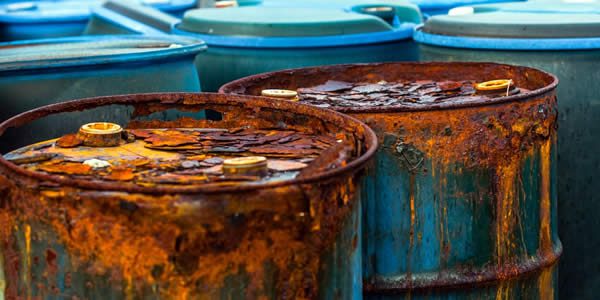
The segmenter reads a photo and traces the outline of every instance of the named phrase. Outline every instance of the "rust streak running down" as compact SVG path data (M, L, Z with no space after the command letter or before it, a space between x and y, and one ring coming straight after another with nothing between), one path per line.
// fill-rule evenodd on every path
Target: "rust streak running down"
M556 281L555 264L562 252L556 226L556 152L557 102L555 90L559 81L553 75L531 68L490 63L387 63L340 65L287 70L250 76L227 84L219 91L232 94L255 95L266 89L281 89L297 91L301 103L334 109L362 120L376 132L381 146L363 186L363 267L366 295L388 293L411 297L433 299L461 298L478 299L538 298L544 290L553 290Z
M20 115L0 124L0 141L10 132L26 131L37 121L58 116L93 112L95 108L116 107L110 122L120 124L124 130L116 146L111 138L110 147L85 146L73 141L72 135L17 149L0 157L0 275L0 283L5 283L4 295L9 299L32 298L159 299L299 299L330 298L357 299L361 297L360 274L361 259L359 241L360 178L366 163L376 153L377 141L374 132L356 119L309 106L266 98L212 94L144 94L86 99L44 107ZM223 163L261 155L261 172L223 174ZM208 109L221 114L217 121L194 117ZM74 118L57 118L66 122ZM91 113L93 118L105 117Z

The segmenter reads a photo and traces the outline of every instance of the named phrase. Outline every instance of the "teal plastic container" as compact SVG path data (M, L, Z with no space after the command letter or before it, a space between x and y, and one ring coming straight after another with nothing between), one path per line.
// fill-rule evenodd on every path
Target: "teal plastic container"
M345 9L339 8L319 8L247 7L220 9L201 9L188 11L180 24L176 25L172 32L176 34L200 38L208 43L209 49L197 57L196 61L203 90L208 91L216 91L224 83L253 74L296 67L346 63L388 61L413 61L417 59L417 49L411 38L414 27L422 20L417 7L409 3L396 1L348 1ZM371 13L373 8L381 8L392 13L390 17L382 18Z
M600 257L596 254L600 246L600 237L596 231L600 224L596 212L600 211L600 194L595 190L600 184L600 157L597 152L600 147L600 91L597 87L600 75L600 2L585 3L544 1L492 5L483 5L461 8L462 15L432 17L415 34L415 40L420 43L422 61L444 60L451 61L491 61L532 66L556 74L561 82L558 91L559 115L558 207L559 233L565 247L559 270L559 290L561 299L596 299L600 293Z
M103 36L101 37L81 37L17 42L0 44L0 121L20 113L41 106L74 99L97 96L154 92L200 92L197 72L193 64L194 56L207 48L203 42L195 39L180 37ZM70 122L79 123L78 120L58 120L53 124L43 124L29 133L37 138L41 136L50 138L59 134ZM22 145L27 144L28 135L21 134L14 142ZM3 149L13 145L1 145ZM103 116L98 114L98 119L102 120Z

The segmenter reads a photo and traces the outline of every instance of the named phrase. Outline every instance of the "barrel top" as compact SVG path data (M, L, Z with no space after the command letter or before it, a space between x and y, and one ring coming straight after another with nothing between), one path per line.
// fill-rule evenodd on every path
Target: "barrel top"
M485 4L455 8L447 15L442 15L431 17L420 30L424 33L442 36L461 37L517 39L525 39L529 38L546 39L600 38L600 2L594 1L567 1L538 1L495 4Z
M256 7L240 7L225 9L200 9L189 11L185 14L183 21L179 28L185 30L201 33L230 36L235 35L271 37L276 36L291 37L289 36L320 36L375 32L391 30L390 26L378 18L366 15L346 12L334 9L329 10L305 8L290 9L286 8Z
M189 55L193 55L206 49L205 43L197 39L173 36L158 36L154 37L142 36L92 36L49 39L0 43L0 72L27 69L46 69L58 67L67 67L113 63L117 62L121 63L142 61Z
M273 185L312 181L355 168L373 155L377 143L374 134L365 125L354 119L340 115L327 116L333 112L321 111L309 106L293 103L282 103L263 98L216 95L188 94L152 96L148 94L135 97L140 105L156 114L158 106L167 110L184 102L189 103L201 98L195 105L207 105L213 108L229 109L220 121L182 117L174 121L163 121L151 119L133 120L124 125L101 122L89 124L61 137L23 147L7 153L0 159L0 163L24 174L71 183L78 182L86 186L104 186L112 188L146 191L169 190L182 192L227 189L259 188ZM75 107L102 106L90 99L48 106L21 115L0 125L1 131L15 123L26 124L30 118L59 113L63 107L67 112ZM102 97L103 105L118 105L120 97ZM269 110L263 114L274 119L250 116L261 109Z
M329 4L325 7L314 6L307 3L276 6L246 7L241 7L222 9L203 9L191 10L186 13L182 21L176 28L176 32L182 34L197 34L209 44L233 46L262 47L277 47L283 45L291 47L302 47L308 44L312 46L335 44L353 44L357 42L354 38L380 36L377 40L404 39L410 38L414 25L421 22L421 16L416 6L408 3L383 0L376 1L351 1L344 4ZM390 14L389 18L397 20L391 23L381 18L380 12L369 12L363 8L382 7ZM298 42L302 37L305 42ZM317 38L327 39L322 42ZM313 41L307 38L318 39ZM336 41L345 38L346 40Z
M542 95L555 90L558 80L553 75L531 68L489 63L376 63L374 64L356 64L329 66L287 70L255 75L237 80L223 86L220 91L224 93L258 95L265 89L280 89L297 91L300 102L326 108L331 108L345 113L410 111L444 109L486 105L526 99Z

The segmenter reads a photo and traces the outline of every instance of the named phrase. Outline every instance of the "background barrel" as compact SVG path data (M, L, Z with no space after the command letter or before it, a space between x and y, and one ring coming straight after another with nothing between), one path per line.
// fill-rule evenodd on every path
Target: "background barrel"
M565 246L565 252L560 267L561 299L596 299L600 289L600 257L595 253L600 244L600 239L593 229L600 226L600 219L590 212L600 211L600 197L594 187L599 185L600 159L597 153L600 128L600 93L595 86L600 79L600 74L597 70L600 66L600 18L597 13L600 9L598 2L577 3L553 1L536 1L501 5L487 5L475 6L472 15L433 17L414 37L421 45L421 59L425 61L492 61L531 66L555 73L562 83L558 89L560 114L558 167L559 171L558 191L559 195L559 232Z
M381 18L341 8L325 8L245 7L222 9L202 9L188 11L180 23L175 26L173 33L203 39L209 46L209 50L198 57L196 63L198 67L203 89L207 91L217 91L222 84L235 79L258 73L295 67L341 63L410 60L417 60L416 48L410 39L414 25L421 22L421 16L416 6L405 2L389 1L366 1L367 4L388 6L396 14L395 22L391 24ZM360 1L352 1L348 6L361 4Z
M30 41L25 41L0 44L0 93L1 103L0 120L5 120L9 117L36 107L84 97L147 92L199 92L200 88L196 70L193 64L194 56L207 48L202 42L194 39L178 37L105 36L101 37L83 37ZM60 131L80 124L76 118L54 119L51 126L38 121L36 127L29 132L24 132L1 145L0 149L5 150L30 143L32 137L49 139L58 135Z
M34 0L30 1L20 0L10 0L0 3L0 41L8 41L76 36L82 35L90 17L92 9L101 6L104 1L100 0ZM120 3L134 3L146 7L150 7L180 18L187 10L196 7L196 0L166 0L162 1L150 0L121 0Z
M54 297L110 299L315 299L361 299L360 194L358 183L360 172L377 147L376 135L363 124L351 118L306 106L278 102L262 98L199 94L146 94L95 98L52 105L23 114L0 125L0 140L6 139L4 133L10 126L20 128L40 119L55 116L69 116L72 112L81 111L92 119L97 111L111 107L115 117L106 121L118 122L133 134L135 129L203 130L204 134L219 132L235 134L241 130L277 130L298 132L308 138L326 138L334 143L305 167L311 172L262 180L223 179L206 183L193 183L193 174L181 176L182 182L150 183L135 179L90 179L89 172L55 174L18 158L39 154L39 144L3 155L0 159L0 189L2 204L0 211L0 270L3 296L10 298L50 298ZM133 143L114 147L51 148L69 158L67 164L84 165L79 159L97 152L98 158L112 162L139 161L130 156L141 155L152 162L143 166L152 172L173 172L182 161L168 158L183 152L143 150L125 153L122 158L108 159L109 152L132 148ZM173 109L188 113L209 109L220 113L223 119L210 121L190 118L166 119L161 112ZM207 152L216 157L232 155L221 149ZM272 147L282 147L280 141L272 142Z
M361 119L376 131L381 145L365 185L363 196L363 271L367 297L402 298L446 299L455 296L464 299L487 299L527 295L526 299L552 299L555 293L555 274L553 268L563 249L557 235L556 152L556 124L557 112L555 90L558 81L551 75L531 68L485 63L390 63L382 64L345 65L290 70L257 75L222 86L221 92L254 95L265 89L296 89L315 87L323 84L366 83L373 85L410 81L437 82L470 80L478 82L502 78L512 79L522 93L483 101L462 99L446 102L430 102L400 105L369 106L369 102L356 106L337 106L332 102L332 108ZM537 277L524 279L530 272L537 272Z

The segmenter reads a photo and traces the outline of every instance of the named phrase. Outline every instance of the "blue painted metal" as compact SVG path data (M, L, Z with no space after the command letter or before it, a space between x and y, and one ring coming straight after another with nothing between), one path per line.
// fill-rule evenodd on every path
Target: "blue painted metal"
M255 95L268 88L295 90L317 86L330 80L355 83L400 82L411 80L455 81L460 80L484 81L496 78L511 78L525 92L513 96L465 102L460 98L444 103L421 104L401 106L371 106L369 101L358 107L335 106L335 100L330 101L331 108L362 120L378 134L380 147L362 188L363 220L363 273L367 295L376 299L483 299L511 299L520 295L534 295L534 299L550 299L557 289L551 272L543 272L522 284L528 273L537 272L555 265L562 251L557 228L557 149L556 142L557 108L555 92L557 81L555 77L535 69L486 63L462 63L390 63L328 66L288 70L256 75L229 83L220 89L224 93Z
M194 56L207 48L203 42L194 39L177 37L101 36L103 37L82 37L16 42L0 44L0 96L1 100L0 120L27 110L40 106L79 98L96 96L150 92L200 92L197 72L193 64ZM50 138L55 131L50 126L40 126ZM35 135L36 131L29 134Z
M421 60L474 61L492 61L531 66L549 71L557 75L562 83L558 87L560 122L558 137L559 156L558 163L559 176L558 187L559 233L564 243L564 253L560 265L559 290L561 299L596 299L600 291L600 277L597 271L600 266L600 259L596 250L600 245L600 240L594 230L600 225L598 218L586 213L600 210L600 196L594 188L599 185L600 158L597 154L600 128L600 93L596 87L600 77L600 32L580 29L567 23L561 25L552 26L549 35L553 32L567 37L559 38L548 37L535 39L514 37L469 36L458 34L446 35L420 30L414 36L421 45ZM564 3L556 1L537 1L521 6L514 4L509 7L495 6L475 6L475 14L479 10L493 10L498 15L509 9L511 15L529 16L535 14L538 21L553 23L565 21L565 13L578 23L592 26L591 17L598 16L598 2ZM519 23L519 19L506 20L499 19L498 21ZM536 23L528 21L527 26ZM464 22L465 17L457 17ZM528 20L527 16L520 20ZM578 36L568 37L569 34Z
M0 4L0 41L6 41L49 38L71 36L77 36L82 34L90 17L92 8L101 6L104 0L35 0L29 1L21 0ZM172 0L168 1L152 0L138 0L143 4L154 7L172 15L181 17L188 9L195 8L196 0Z

